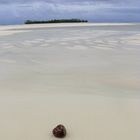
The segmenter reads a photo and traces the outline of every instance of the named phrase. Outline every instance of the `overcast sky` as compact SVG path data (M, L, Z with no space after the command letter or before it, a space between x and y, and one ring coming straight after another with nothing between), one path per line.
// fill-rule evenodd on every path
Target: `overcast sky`
M52 19L57 18L55 19L66 18L75 18L86 19L90 21L97 22L140 22L140 0L0 0L0 24L16 24L23 23L24 21L28 19L37 20L45 20Z

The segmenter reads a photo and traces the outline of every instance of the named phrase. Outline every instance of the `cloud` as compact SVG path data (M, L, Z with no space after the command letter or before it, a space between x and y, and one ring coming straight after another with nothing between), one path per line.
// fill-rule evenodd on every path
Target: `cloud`
M108 22L116 21L114 22L125 21L140 21L140 1L136 0L106 0L38 0L0 0L0 23L4 23L2 24L9 23L23 23L26 19L43 20L57 18L78 18L87 19L91 21L100 22Z
M12 3L13 4L18 3L22 4L23 2L23 4L27 3L42 2L50 3L59 4L57 3L62 4L62 3L65 4L71 4L74 3L72 4L76 3L80 4L85 3L98 3L102 2L107 3L116 3L121 2L121 0L115 1L117 0L79 0L81 1L77 0L38 0L40 1L36 0L0 0L0 3L3 4L11 4ZM130 2L128 1L132 2L129 0L124 0L124 2ZM133 0L135 1L137 0Z

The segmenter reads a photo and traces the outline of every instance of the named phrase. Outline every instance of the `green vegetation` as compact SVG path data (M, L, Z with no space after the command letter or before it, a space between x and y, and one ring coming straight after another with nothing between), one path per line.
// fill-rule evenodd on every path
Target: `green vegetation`
M87 20L73 19L57 19L59 20L55 19L54 20L42 21L37 21L29 20L25 21L25 24L40 24L53 23L75 23L88 22Z

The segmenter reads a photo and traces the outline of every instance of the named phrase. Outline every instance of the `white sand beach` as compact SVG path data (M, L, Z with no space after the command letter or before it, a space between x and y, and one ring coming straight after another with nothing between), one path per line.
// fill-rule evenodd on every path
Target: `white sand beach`
M83 23L81 24L58 24L28 25L0 26L0 140L56 140L52 134L52 130L56 125L61 124L65 125L67 129L67 136L63 139L70 140L140 140L140 24L101 24Z

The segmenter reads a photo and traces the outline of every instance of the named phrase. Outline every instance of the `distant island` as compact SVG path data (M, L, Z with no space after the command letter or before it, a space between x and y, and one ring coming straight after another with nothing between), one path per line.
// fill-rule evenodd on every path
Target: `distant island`
M29 20L25 21L25 24L40 24L53 23L75 23L88 22L87 20L73 19L54 19L54 20L40 21L33 20Z

